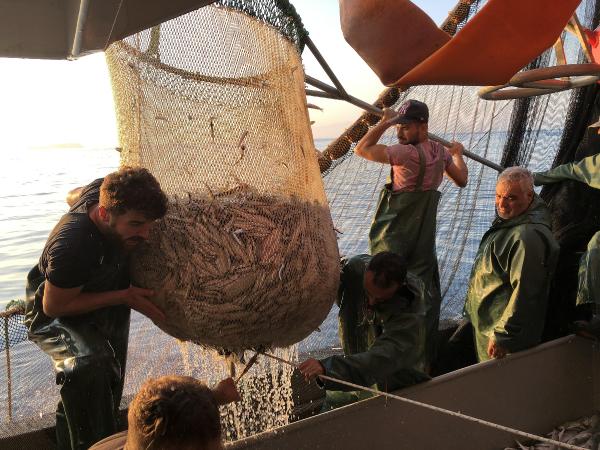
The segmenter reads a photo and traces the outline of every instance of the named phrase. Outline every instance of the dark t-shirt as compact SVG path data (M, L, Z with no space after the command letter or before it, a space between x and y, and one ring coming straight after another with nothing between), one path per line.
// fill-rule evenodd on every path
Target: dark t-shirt
M43 281L47 280L57 287L66 289L82 286L82 292L102 292L129 287L129 278L127 260L114 244L102 235L88 215L89 208L98 203L100 185L104 179L98 179L83 188L80 197L67 214L63 215L49 235L38 264L28 275L28 316L35 321L46 316L42 314ZM48 322L47 318L41 322Z
M83 188L79 199L59 221L50 234L39 261L39 271L54 285L61 288L71 288L85 285L90 279L94 269L102 264L105 256L105 248L107 243L88 215L88 208L99 202L99 189L103 179L98 179Z

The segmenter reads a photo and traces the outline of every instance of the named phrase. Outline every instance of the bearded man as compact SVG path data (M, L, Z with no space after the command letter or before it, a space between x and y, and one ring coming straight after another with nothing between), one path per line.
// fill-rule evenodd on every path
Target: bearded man
M84 187L71 191L67 200L71 209L59 221L50 234L38 263L28 274L26 292L26 324L30 339L52 358L61 395L56 414L57 449L86 449L99 440L118 431L118 411L123 388L129 329L130 308L135 309L155 321L164 321L164 315L150 300L153 291L129 285L128 255L139 243L148 239L152 223L166 214L167 200L156 179L145 169L125 167Z
M511 167L501 173L496 184L496 205L497 217L482 238L471 272L465 307L465 311L473 326L478 360L483 361L495 358L502 358L508 354L530 348L540 343L544 326L549 291L558 258L559 247L551 231L549 211L544 201L535 194L533 187L533 176L529 170L519 167Z
M429 110L425 103L415 100L408 100L402 104L397 112L386 108L380 122L369 130L357 145L354 151L357 156L390 166L390 182L381 190L375 215L369 234L370 251L372 255L385 251L397 253L407 259L408 271L422 280L428 292L426 310L426 359L429 365L435 357L435 347L437 339L441 301L441 292L435 240L437 210L441 195L438 189L445 176L461 188L466 186L468 179L468 170L463 157L463 145L454 141L449 148L430 140L428 132ZM389 146L377 143L389 127L395 127L399 144Z

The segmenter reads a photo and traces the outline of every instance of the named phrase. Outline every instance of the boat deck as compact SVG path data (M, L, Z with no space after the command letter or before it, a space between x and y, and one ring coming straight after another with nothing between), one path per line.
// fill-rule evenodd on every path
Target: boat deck
M600 348L597 342L573 336L568 336L507 357L474 365L436 378L428 382L396 392L402 396L523 431L543 436L558 424L584 416L588 416L600 409ZM296 422L284 427L235 442L228 448L238 450L293 450L340 449L346 450L375 448L379 450L404 448L458 450L472 449L483 450L499 449L515 445L515 436L509 433L395 400L378 397L359 402L333 411Z

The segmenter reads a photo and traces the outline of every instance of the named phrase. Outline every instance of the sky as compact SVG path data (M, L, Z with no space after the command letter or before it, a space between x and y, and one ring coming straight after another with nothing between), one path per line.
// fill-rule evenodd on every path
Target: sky
M98 53L73 61L58 61L0 58L0 128L2 135L0 142L0 151L9 151L16 148L73 143L94 147L118 147L118 141L111 88L103 53ZM292 0L314 42L349 93L370 103L374 101L384 87L370 69L344 40L339 23L338 0ZM310 110L314 137L318 139L336 137L362 113L358 108L343 102L317 98L309 98L309 102L318 105L324 111ZM458 0L414 0L439 25ZM331 84L312 56L305 50L303 57L306 73Z

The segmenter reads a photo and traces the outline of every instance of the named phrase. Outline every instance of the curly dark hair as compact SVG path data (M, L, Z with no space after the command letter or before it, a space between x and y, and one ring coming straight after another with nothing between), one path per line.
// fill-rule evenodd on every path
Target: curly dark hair
M400 286L405 283L407 272L407 263L404 257L399 254L391 252L380 252L373 256L366 269L375 273L374 280L376 285L381 288L388 288L395 282Z
M122 167L118 171L108 174L104 179L100 188L100 195L99 204L105 208L108 212L119 215L131 210L141 211L151 221L165 216L167 209L167 198L156 179L147 169L139 167Z
M137 447L147 450L188 448L203 449L216 440L221 440L221 430L220 417L217 403L210 389L203 383L193 377L171 375L147 380L129 406L128 423L129 427L128 446L130 441Z

